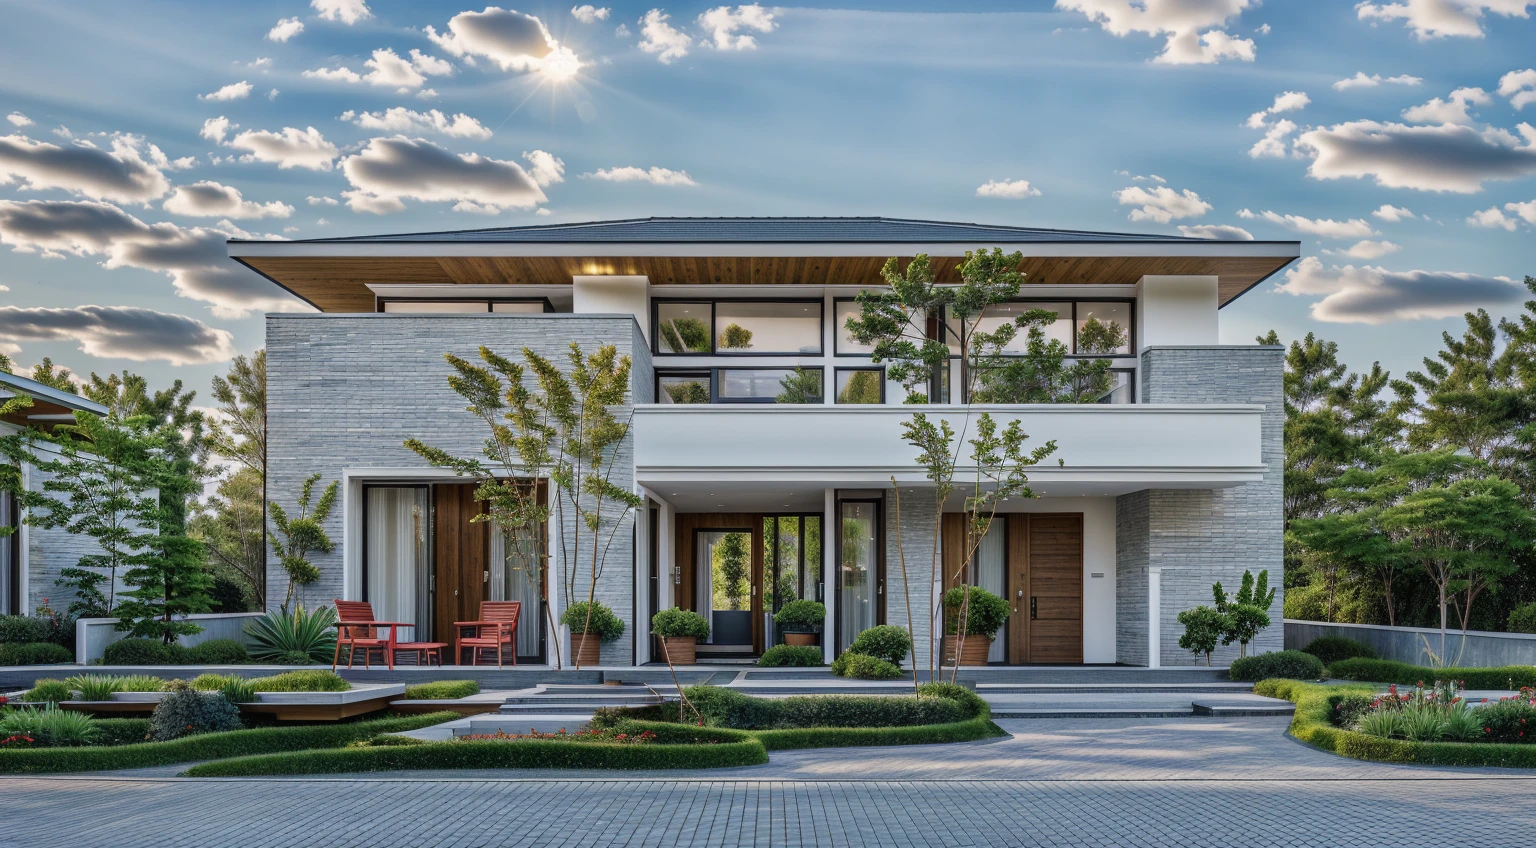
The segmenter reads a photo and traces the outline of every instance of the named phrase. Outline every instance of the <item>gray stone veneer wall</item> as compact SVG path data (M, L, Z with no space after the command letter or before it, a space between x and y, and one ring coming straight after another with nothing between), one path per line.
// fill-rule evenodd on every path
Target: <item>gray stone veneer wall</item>
M101 547L89 536L73 534L62 528L47 528L36 526L25 526L25 537L27 571L20 613L31 614L47 600L48 607L63 613L77 597L72 589L58 584L62 570L76 566L83 557L102 553ZM26 484L29 490L40 492L50 476L33 465L26 468ZM121 579L127 568L118 568L116 577L118 595L126 588ZM104 594L110 587L105 581L99 586ZM2 543L11 543L6 538Z
M1261 428L1261 456L1266 469L1263 480L1232 488L1208 490L1146 490L1117 498L1117 655L1121 662L1145 663L1148 617L1146 609L1148 568L1161 569L1160 664L1192 665L1196 657L1177 646L1183 628L1177 623L1178 612L1212 602L1211 585L1219 579L1229 592L1236 590L1244 570L1269 570L1269 585L1278 588L1270 613L1274 624L1260 635L1249 651L1258 653L1283 649L1282 487L1283 483L1283 348L1272 346L1150 347L1141 356L1141 401L1148 403L1248 403L1265 405ZM1212 660L1221 665L1237 657L1238 645L1219 648Z
M459 455L478 456L485 433L484 425L464 411L464 401L446 385L450 367L442 359L447 351L477 362L481 344L517 362L526 346L564 366L571 341L579 343L588 354L603 344L615 344L620 354L633 357L632 402L651 402L655 384L648 348L632 315L498 315L305 314L267 316L268 398L268 497L291 509L303 479L318 471L324 483L340 479L343 469L428 467L402 443L413 436ZM633 518L631 514L616 531L595 596L626 622L625 636L602 649L603 664L630 664L635 632L633 593ZM338 545L334 553L313 556L322 578L304 592L311 605L342 596L344 564L342 510L339 504L324 527ZM611 481L627 489L633 486L633 439L622 444ZM275 609L287 591L286 574L275 559L268 556L268 604ZM585 599L587 560L577 553L577 594ZM574 527L575 516L566 516L567 531Z
M933 595L930 590L937 528L934 522L934 496L932 488L902 487L900 494L900 513L898 517L896 501L887 490L884 505L886 531L885 558L886 613L885 623L903 626L907 625L907 582L903 580L901 551L905 551L907 575L912 585L911 606L911 629L914 645L911 661L918 669L928 670L933 641L931 633ZM898 547L898 521L900 521L900 543ZM828 583L828 592L833 591L833 584Z

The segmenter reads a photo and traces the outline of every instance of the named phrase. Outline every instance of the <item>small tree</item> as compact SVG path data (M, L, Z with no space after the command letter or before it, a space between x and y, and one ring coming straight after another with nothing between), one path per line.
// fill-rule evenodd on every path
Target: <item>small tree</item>
M781 393L774 398L777 403L802 404L820 403L822 399L822 372L818 370L806 370L796 365L794 370L781 380Z
M715 589L717 602L722 601L727 610L740 611L747 594L745 590L750 561L749 535L742 533L727 533L721 539L719 545L713 549L712 563L715 573L721 580L721 585Z
M1207 661L1207 666L1211 666L1211 655L1228 627L1227 617L1215 609L1203 605L1179 613L1178 622L1186 628L1178 643L1180 647L1195 653L1197 658L1203 653Z
M316 582L320 576L319 570L308 558L313 553L332 553L335 545L323 528L323 523L329 516L335 504L339 483L333 480L323 491L317 501L313 500L314 488L322 477L318 472L303 481L296 503L299 513L292 518L276 500L269 503L272 528L268 530L268 541L289 578L289 585L281 609L286 615L296 596L296 589ZM299 598L302 607L302 594Z
M1226 623L1222 635L1222 645L1228 645L1235 641L1240 644L1240 657L1245 657L1248 645L1258 633L1269 626L1271 622L1268 611L1273 602L1275 590L1268 587L1268 570L1261 570L1256 581L1252 573L1245 569L1238 592L1234 598L1229 597L1219 581L1213 585L1215 609L1223 615Z

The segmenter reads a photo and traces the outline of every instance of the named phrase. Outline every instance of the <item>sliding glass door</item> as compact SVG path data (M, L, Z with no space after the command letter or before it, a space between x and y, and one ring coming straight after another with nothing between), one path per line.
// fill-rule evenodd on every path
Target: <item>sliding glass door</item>
M861 631L883 622L883 580L882 543L879 502L874 500L860 501L839 501L838 558L836 609L838 651L846 648Z
M541 657L543 653L545 547L543 533L532 527L510 534L493 525L490 535L489 578L486 600L521 602L516 635L517 654L521 657Z
M366 486L364 490L365 512L364 548L364 599L370 602L377 619L412 623L416 628L399 632L401 640L427 640L431 633L431 580L429 495L427 486Z

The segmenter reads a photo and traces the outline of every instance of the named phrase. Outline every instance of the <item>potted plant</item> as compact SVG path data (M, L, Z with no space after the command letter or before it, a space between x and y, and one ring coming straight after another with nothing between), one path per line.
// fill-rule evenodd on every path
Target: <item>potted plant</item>
M943 643L944 663L954 664L957 652L960 665L985 665L992 641L1010 613L1010 607L1006 600L984 589L977 587L954 587L946 592L943 597L946 636ZM961 609L965 609L965 620L961 629ZM965 599L969 590L969 602Z
M696 663L696 645L698 639L709 638L709 622L700 614L678 608L672 608L657 612L652 620L652 634L662 638L667 659L674 665L692 665Z
M577 667L600 664L600 644L612 643L624 632L624 624L613 611L600 603L582 601L573 604L566 609L560 620L571 629L571 653L573 661Z
M826 609L823 603L802 599L788 602L774 615L774 621L788 646L814 646L817 642L817 635L823 626L826 616Z

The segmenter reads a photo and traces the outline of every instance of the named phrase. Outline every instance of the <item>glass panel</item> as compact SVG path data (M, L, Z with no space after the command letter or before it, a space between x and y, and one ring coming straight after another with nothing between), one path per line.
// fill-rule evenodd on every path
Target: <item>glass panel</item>
M484 313L488 311L487 301L440 301L418 300L397 300L384 302L384 313L413 313L418 314L441 313Z
M1108 372L1112 382L1112 387L1096 402L1110 404L1129 404L1134 402L1132 379L1135 372L1122 370Z
M836 369L836 404L878 404L882 402L883 379L883 370L855 369Z
M522 301L524 302L492 302L490 311L496 313L534 313L541 314L546 310L543 302Z
M751 615L751 532L719 530L698 532L696 536L696 570L699 576L699 593L703 608L699 611L710 620L711 628L709 643L718 645L749 646L752 642Z
M824 600L822 580L822 516L805 516L803 520L805 541L804 545L805 575L803 584L804 596L820 602Z
M1056 313L1057 319L1053 322L1039 327L1046 339L1060 341L1070 353L1072 340L1072 327L1071 323L1072 307L1070 303L1048 302L1011 302L987 307L976 329L977 332L994 332L1005 323L1011 323L1032 310L1043 310ZM1028 329L1020 327L1011 343L1004 347L1003 351L1009 353L1027 353Z
M1126 302L1078 302L1077 307L1077 345L1075 353L1089 355L1126 355L1130 353L1131 304Z
M656 397L660 404L707 404L711 402L710 387L710 378L708 374L698 375L663 375L658 378L659 390Z
M367 599L379 620L409 622L416 627L401 630L399 638L420 641L428 638L430 623L428 508L428 490L424 487L371 487L366 490L365 501Z
M0 491L0 530L5 531L0 537L0 614L16 614L21 612L17 599L13 595L16 579L15 570L17 565L13 560L17 529L13 495L8 492Z
M838 624L838 646L846 648L860 632L877 624L878 600L875 518L876 504L867 502L847 502L841 504L841 548L839 554L839 592L836 605Z
M716 301L715 308L716 353L820 353L822 349L821 325L822 307L821 302L760 302Z
M1006 517L1000 516L993 520L978 546L975 556L973 584L1003 598L1007 599L1006 572ZM1006 658L1006 644L1005 631L999 631L991 645L988 656L988 662L1003 662Z
M774 580L771 603L765 597L765 606L775 613L786 603L804 597L801 593L801 518L797 516L784 516L765 519L765 524L777 523L777 530L770 561L774 563Z
M796 369L782 368L765 368L761 369L720 369L718 373L720 398L725 402L760 401L776 401L789 403L820 402L820 391L821 369L800 369L798 377ZM816 396L808 394L812 388L818 389Z
M516 631L516 643L519 656L532 656L540 653L543 590L542 583L542 537L536 528L528 528L509 535L498 525L493 525L490 535L490 576L487 600L521 602Z
M861 313L861 306L855 301L836 301L834 306L835 330L835 353L842 355L851 354L869 354L872 350L874 345L866 345L853 340L846 330L847 319L859 317Z
M677 354L694 353L711 354L711 308L709 303L658 303L657 308L657 343L659 352Z

